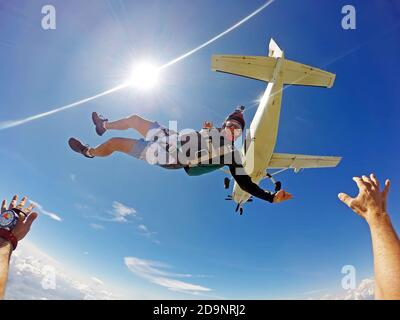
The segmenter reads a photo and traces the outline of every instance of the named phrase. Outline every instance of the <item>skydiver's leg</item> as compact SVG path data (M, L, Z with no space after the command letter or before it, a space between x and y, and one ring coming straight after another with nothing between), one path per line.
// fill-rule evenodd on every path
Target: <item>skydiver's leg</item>
M120 152L134 157L140 160L146 161L151 164L156 164L158 159L158 152L157 148L149 149L153 142L146 141L143 139L135 140L137 139L119 138L112 138L100 145L94 148L92 148L87 145L82 144L79 140L74 138L70 138L68 143L72 150L88 158L101 157L107 157L116 152Z
M131 128L136 130L137 131L145 138L149 130L153 128L154 124L154 122L145 119L137 115L132 115L128 117L123 119L112 122L105 122L104 125L105 129L110 130L127 130Z
M109 156L114 152L118 151L123 153L130 154L134 151L137 144L139 140L124 138L112 138L104 143L94 148L89 148L89 154L95 157L105 157Z

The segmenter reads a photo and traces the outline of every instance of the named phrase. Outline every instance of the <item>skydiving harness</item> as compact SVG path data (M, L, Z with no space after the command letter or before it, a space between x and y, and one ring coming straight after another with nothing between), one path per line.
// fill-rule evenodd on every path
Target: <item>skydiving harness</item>
M198 138L198 149L195 153L195 157L189 161L189 167L201 165L214 164L212 160L214 159L218 159L217 164L221 164L220 160L224 155L231 154L234 150L233 144L230 143L226 140L220 140L222 139L220 135L218 135L219 141L213 141L213 137L211 134L211 129L203 129L199 132L197 132ZM205 141L206 147L202 144L203 139Z
M190 166L195 166L201 163L208 163L209 160L220 157L233 151L233 145L229 143L221 142L221 138L218 134L219 141L213 141L213 137L210 133L211 129L202 129L200 132L194 131L188 134L179 134L166 128L160 128L162 133L154 138L152 142L156 142L171 156L176 155L181 152L185 152L181 148L191 141L189 139L196 137L197 141L197 145L189 145L189 153L186 155L188 159L187 163L183 164ZM189 155L194 150L194 156Z

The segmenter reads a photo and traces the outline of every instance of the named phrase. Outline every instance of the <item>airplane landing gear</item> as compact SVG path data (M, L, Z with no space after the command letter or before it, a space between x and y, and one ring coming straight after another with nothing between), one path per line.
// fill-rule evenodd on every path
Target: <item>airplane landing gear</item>
M235 212L238 212L239 210L239 214L242 215L244 211L244 210L241 203L238 203L237 208L236 206Z
M230 183L230 179L226 177L224 179L224 187L225 189L229 189Z

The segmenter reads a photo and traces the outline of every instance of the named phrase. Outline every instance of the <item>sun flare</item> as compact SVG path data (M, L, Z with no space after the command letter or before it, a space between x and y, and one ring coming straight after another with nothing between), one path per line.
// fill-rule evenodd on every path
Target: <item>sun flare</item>
M133 86L143 90L147 90L155 87L159 81L159 69L152 64L147 62L144 62L133 66L131 76L129 81Z

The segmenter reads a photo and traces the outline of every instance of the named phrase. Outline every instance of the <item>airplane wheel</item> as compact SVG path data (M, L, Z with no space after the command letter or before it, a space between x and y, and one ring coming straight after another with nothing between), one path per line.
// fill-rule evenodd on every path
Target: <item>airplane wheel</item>
M230 179L226 177L224 179L224 187L225 189L229 189L230 181Z
M244 208L240 207L239 212L240 215L244 214L243 213L243 209Z

